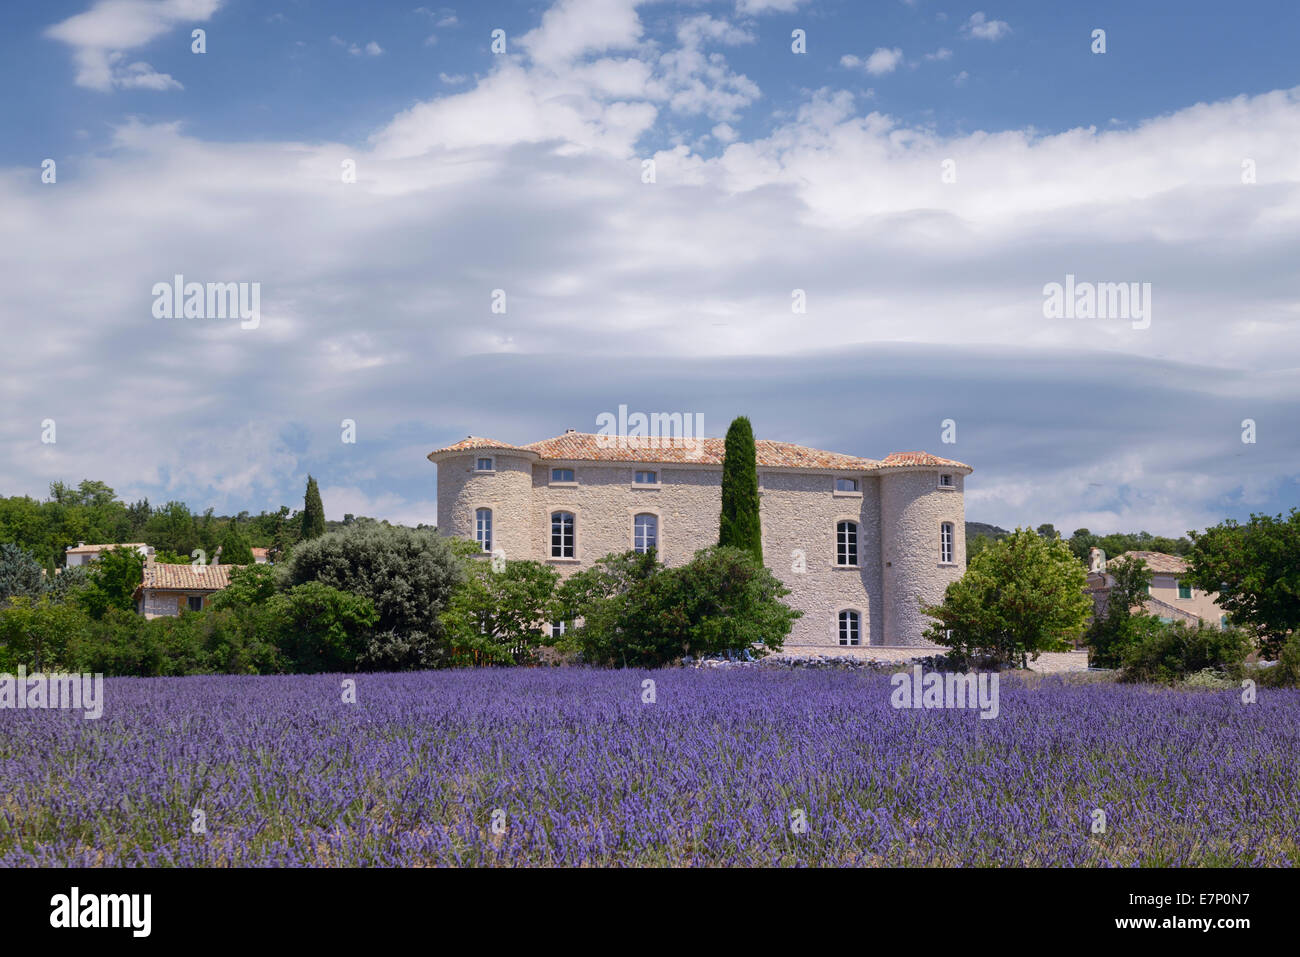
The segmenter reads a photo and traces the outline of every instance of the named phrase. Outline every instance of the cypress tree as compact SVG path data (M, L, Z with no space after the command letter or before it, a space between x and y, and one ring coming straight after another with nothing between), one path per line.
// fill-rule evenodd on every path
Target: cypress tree
M250 543L240 529L238 523L232 520L222 541L221 554L221 563L229 565L250 565L255 563Z
M720 545L738 547L752 554L758 562L762 563L761 531L756 460L756 447L751 424L747 417L741 416L732 421L726 435L721 490Z
M322 502L316 480L309 474L305 497L305 503L302 515L302 540L309 540L323 535L325 531L325 520Z

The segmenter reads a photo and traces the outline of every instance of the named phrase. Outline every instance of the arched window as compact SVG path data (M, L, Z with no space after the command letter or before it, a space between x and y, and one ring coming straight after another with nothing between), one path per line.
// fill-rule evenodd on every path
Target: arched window
M551 558L574 558L575 517L573 513L567 512L556 512L551 514Z
M941 524L941 539L940 543L941 559L941 563L949 564L954 562L954 527L952 523L945 522Z
M476 512L476 540L479 544L483 552L492 552L492 511L487 508L478 508Z
M837 527L836 564L842 566L856 566L858 562L858 524L850 521L839 521Z
M838 617L839 637L839 645L844 646L860 646L860 613L853 610L845 610L840 612Z
M634 516L633 544L635 552L644 553L653 548L657 548L657 536L658 520L656 515L648 513L641 513Z

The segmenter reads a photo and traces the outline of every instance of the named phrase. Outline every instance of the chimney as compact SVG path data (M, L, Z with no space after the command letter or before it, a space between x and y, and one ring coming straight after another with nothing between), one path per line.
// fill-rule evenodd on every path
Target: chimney
M565 432L565 434L575 434L576 430L572 428L567 428Z

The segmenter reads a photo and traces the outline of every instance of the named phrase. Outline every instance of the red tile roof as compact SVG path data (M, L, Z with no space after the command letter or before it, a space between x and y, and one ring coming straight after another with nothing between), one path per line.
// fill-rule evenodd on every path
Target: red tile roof
M168 589L195 591L216 591L229 586L231 570L242 566L235 565L211 565L201 566L158 563L145 566L141 587L149 589Z
M472 436L429 454L431 461L452 453L491 448L529 452L548 460L669 463L721 465L726 441L720 438L668 438L621 436L570 432L521 447ZM874 471L882 468L937 467L972 470L962 463L921 452L893 453L882 461L810 448L789 443L756 439L757 464L761 467L856 471Z
M66 548L66 554L89 554L116 548L128 548L133 549L148 548L147 543L123 543L121 544L93 544L81 545Z

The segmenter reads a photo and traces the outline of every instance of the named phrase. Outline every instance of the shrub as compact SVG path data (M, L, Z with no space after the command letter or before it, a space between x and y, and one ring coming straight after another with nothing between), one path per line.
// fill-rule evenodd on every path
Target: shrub
M447 662L443 627L439 619L463 573L448 543L432 530L415 530L378 524L356 525L299 543L283 567L284 583L294 586L314 581L370 599L377 614L375 636L391 635L391 640L379 639L379 645L370 644L364 656L370 667L412 668L433 667Z
M506 561L498 572L478 549L477 556L463 552L461 559L464 577L455 590L442 619L448 642L458 654L459 663L512 664L532 659L539 647L551 643L548 623L551 617L554 595L559 576L552 568L535 561Z
M313 580L297 586L285 593L274 596L268 603L269 610L278 620L276 624L277 645L286 662L296 673L307 673L356 670L359 655L368 647L371 628L378 619L373 602L369 599L334 588Z
M698 551L688 564L669 570L658 564L653 551L606 556L592 569L574 576L561 586L559 604L565 618L584 617L583 624L567 635L562 647L578 650L586 661L598 664L647 667L662 666L686 655L704 656L759 648L778 652L799 613L779 600L790 592L757 559L743 549L719 546Z
M56 670L65 665L68 658L68 647L84 636L91 623L84 610L75 604L55 602L48 598L12 597L0 611L0 671L11 673L21 664L31 672Z
M1120 679L1126 682L1174 683L1208 668L1234 680L1241 677L1244 661L1250 650L1250 639L1239 629L1221 629L1200 621L1193 627L1180 622L1166 624L1157 622L1154 626L1147 626L1147 632L1124 651Z
M950 648L957 659L972 659L987 655L1002 663L1026 665L1028 655L1048 651L1065 651L1081 633L1092 603L1084 592L1087 574L1062 540L1045 538L1028 529L1019 529L993 544L972 559L963 577L947 586L941 605L923 607L924 614L937 620L926 632L927 639Z
M1293 634L1280 648L1276 664L1270 667L1257 669L1253 674L1262 685L1273 687L1293 687L1300 686L1300 634Z

